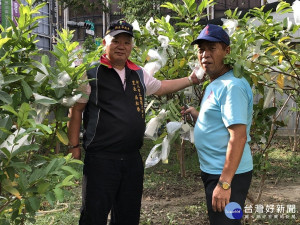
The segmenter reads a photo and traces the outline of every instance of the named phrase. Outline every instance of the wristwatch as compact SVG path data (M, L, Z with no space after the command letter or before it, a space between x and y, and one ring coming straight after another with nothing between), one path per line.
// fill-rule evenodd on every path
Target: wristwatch
M67 146L69 151L71 149L77 148L81 145L79 144L78 144L74 146L73 145L69 145Z
M218 181L218 184L225 190L227 190L231 188L231 186L228 182L224 182Z

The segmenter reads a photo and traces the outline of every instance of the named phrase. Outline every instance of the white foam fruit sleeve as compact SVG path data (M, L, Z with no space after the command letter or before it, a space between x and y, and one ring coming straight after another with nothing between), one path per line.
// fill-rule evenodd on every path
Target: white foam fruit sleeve
M196 75L199 80L202 80L204 76L205 72L202 67L195 67L195 69L193 71Z

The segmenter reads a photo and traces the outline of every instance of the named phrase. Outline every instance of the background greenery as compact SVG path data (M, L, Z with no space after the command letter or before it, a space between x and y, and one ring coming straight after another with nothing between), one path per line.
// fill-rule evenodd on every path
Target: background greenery
M55 57L55 61L51 63L47 57L41 55L35 43L35 36L31 31L38 25L39 11L44 5L28 0L26 5L20 5L20 16L17 27L12 20L10 28L1 27L0 52L0 161L0 224L15 224L36 223L35 219L54 219L38 209L56 210L57 202L62 203L66 201L75 202L71 207L77 211L72 215L77 215L80 203L79 190L82 162L65 155L68 142L66 128L68 108L72 106L81 93L77 88L83 83L81 77L102 52L102 47L92 51L77 50L78 43L72 41L73 32L66 30L58 31L59 36L51 54ZM276 170L281 177L292 176L286 172L299 170L299 158L296 152L299 147L299 137L295 128L295 135L291 136L292 144L287 148L276 148L273 139L278 128L286 125L285 121L279 121L279 116L286 107L287 100L291 99L296 103L296 107L287 109L299 115L300 70L297 64L300 60L299 50L292 47L293 36L300 27L285 19L281 22L275 21L270 12L265 12L262 8L254 9L240 19L238 10L225 12L228 18L237 22L238 26L232 36L231 53L226 60L233 68L236 76L244 76L252 86L255 94L260 96L260 100L254 106L254 114L251 132L255 171L255 175L260 179L259 190L255 192L251 199L252 204L259 203L265 182ZM132 53L132 60L141 65L151 62L160 62L160 69L154 76L159 79L173 79L187 76L191 70L189 63L196 60L196 48L190 45L203 27L199 21L206 16L206 8L216 3L211 0L203 0L199 5L193 0L183 0L177 4L167 2L161 6L171 11L173 16L171 24L168 16L153 18L152 22L140 25L140 29L135 31L136 45ZM145 176L145 190L156 190L163 181L173 184L193 185L193 180L188 176L183 180L182 165L186 166L187 175L193 173L198 174L197 158L191 146L185 145L186 160L178 163L178 151L182 146L178 134L171 142L172 151L169 164L147 169ZM152 97L146 98L151 105L146 121L155 116L164 108L168 113L162 124L158 139L146 146L148 150L142 150L144 158L153 145L159 143L167 136L166 123L172 121L181 121L180 107L188 100L191 105L198 106L207 81L200 85L193 87L194 97L187 96L183 91L161 97ZM276 10L278 14L293 11L288 3L280 2ZM165 57L163 60L149 57L150 49ZM276 96L284 94L288 96L285 102L280 101ZM82 61L76 68L74 64L78 58ZM284 159L287 165L281 165L279 158ZM60 217L69 210L58 211ZM69 220L78 220L68 214ZM252 20L259 20L258 25ZM175 219L173 214L170 219ZM40 60L34 60L37 56ZM59 208L67 206L63 204Z
M189 197L184 195L184 190L201 191L199 187L204 188L200 179L200 172L198 158L195 148L187 143L186 158L185 162L186 166L187 176L182 178L180 172L180 168L176 146L172 146L168 164L160 163L153 167L145 169L144 190L144 198L149 197L154 197L161 200L168 196L172 199L172 195L167 193L172 191L173 189L182 190L182 198ZM300 162L300 154L291 151L287 144L288 140L279 138L274 140L272 144L276 149L270 155L270 172L267 179L276 182L276 186L283 186L287 183L292 184L300 178ZM64 225L77 224L80 215L79 211L81 204L81 181L79 178L75 183L79 186L69 188L70 194L66 196L64 202L67 205L57 205L51 206L45 201L41 210L37 215L37 219L35 224L46 225ZM157 206L149 209L142 206L142 214L140 224L154 224L150 222L156 220L155 224L186 224L181 218L191 218L195 217L199 219L199 214L202 214L203 225L207 223L206 216L206 210L205 199L201 198L199 206L195 207L192 203L182 211L178 211L174 214L166 212L159 214L162 209ZM297 224L297 220L286 220L267 219L255 222L252 224L278 224L293 225ZM141 151L142 156L145 161L152 146L152 141L145 138L145 143ZM82 166L78 165L76 169L79 174L82 170ZM260 176L254 176L253 181L258 182Z

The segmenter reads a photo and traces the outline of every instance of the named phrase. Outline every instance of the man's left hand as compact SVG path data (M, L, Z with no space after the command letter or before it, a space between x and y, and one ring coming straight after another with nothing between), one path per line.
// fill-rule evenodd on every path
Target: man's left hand
M193 72L190 74L191 79L194 85L195 84L199 84L205 81L205 74L201 80L199 80L195 73L195 71L191 71Z
M229 202L231 194L231 189L225 190L221 187L218 185L217 185L213 192L212 199L212 207L213 211L217 211L221 212L225 210L225 207Z

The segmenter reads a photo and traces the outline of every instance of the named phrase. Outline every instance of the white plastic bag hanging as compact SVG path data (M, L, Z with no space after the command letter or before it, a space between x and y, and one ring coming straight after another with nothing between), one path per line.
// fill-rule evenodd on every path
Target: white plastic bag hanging
M15 143L15 139L17 135L20 135L25 132L25 129L21 128L20 130L16 130L13 134L9 135L5 141L0 145L0 148L6 148L8 151L13 152L13 150L16 150L21 147L27 145L29 145L28 137L30 136L26 134Z
M164 141L160 144L155 145L151 150L148 156L145 164L145 168L148 168L155 165L162 159L162 163L166 164L168 163L168 159L170 152L170 142L178 129L180 132L180 137L185 140L189 140L192 143L194 143L194 128L189 125L190 124L184 123L183 121L181 122L170 122L166 125L168 134L163 140ZM157 148L161 146L161 150Z
M234 19L227 19L221 18L222 22L223 20L223 25L225 26L225 30L230 37L235 31L238 25L238 21Z
M194 143L194 127L191 127L190 130L190 141L193 145Z
M147 124L145 132L145 135L149 138L153 140L156 140L158 136L158 130L161 125L162 121L165 117L166 116L166 112L163 108L158 115L150 120Z
M296 25L300 25L300 2L299 0L295 0L297 1L294 1L292 7L294 14L294 20Z
M170 141L168 137L168 134L164 139L162 143L162 147L161 156L162 163L167 164L168 164L168 158L170 151Z
M183 140L187 140L191 142L193 145L194 141L194 127L193 127L186 123L182 123L181 130L180 129L181 134L180 136Z
M61 88L66 86L72 83L72 81L69 75L66 71L62 71L64 72L59 73L57 77L57 80L53 82L52 81L51 87L54 88Z
M181 130L180 129L181 134L182 135L180 135L183 140L190 140L190 126L186 123L182 123Z
M147 30L148 30L151 35L155 35L155 28L153 28L151 27L151 23L155 24L154 23L154 20L152 16L147 22L145 26Z
M134 20L133 24L132 22L133 30L137 30L137 31L141 32L139 24L137 20Z
M145 164L145 168L149 168L157 164L161 159L161 150L157 149L163 144L158 144L154 146L151 150L146 160Z
M196 66L194 70L193 70L196 75L198 79L198 80L202 80L203 76L204 76L205 72L201 66L197 67Z
M144 67L145 71L147 71L147 73L151 76L152 76L157 72L158 72L161 67L160 62L159 64L156 60L155 62L148 62Z
M173 122L169 122L166 126L168 134L172 135L178 130L181 128L182 124L181 122L177 122L171 121Z
M34 118L35 122L35 123L40 124L44 121L44 119L49 110L49 106L45 106L41 104L34 104L33 107L35 110L37 114L38 115Z
M159 69L165 65L167 61L167 56L165 47L163 50L159 52L158 50L151 49L148 51L148 55L150 59L151 60L155 60L145 64L144 68L147 72L149 75L153 76L155 73L159 71ZM163 41L162 45L166 45L166 40L161 39L162 43Z
M167 48L169 44L169 40L170 41L168 37L163 35L159 35L158 37L158 41L161 43L161 47L163 48Z
M146 136L153 140L156 140L157 138L157 134L158 128L160 124L159 120L156 116L155 118L151 118L149 122L148 122L146 127L145 134Z
M204 78L205 72L201 66L200 65L198 60L195 61L192 61L188 63L188 64L190 68L196 75L199 80L202 80L203 76Z
M49 105L53 104L57 103L57 101L51 98L37 94L38 93L33 93L33 95L35 99L36 102L45 106L51 106Z
M78 94L70 97L65 97L59 100L59 103L67 107L71 107L72 106L81 98L82 94Z

